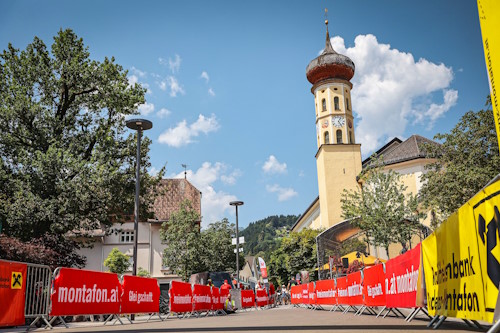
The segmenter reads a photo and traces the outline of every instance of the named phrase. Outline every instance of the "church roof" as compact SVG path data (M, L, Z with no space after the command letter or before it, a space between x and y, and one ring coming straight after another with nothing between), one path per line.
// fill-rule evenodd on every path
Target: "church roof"
M384 165L389 165L402 162L420 158L426 158L429 156L424 147L428 144L435 145L439 145L439 143L418 135L413 135L405 141L401 141L399 138L395 138L385 145L375 153L377 156L381 156ZM371 165L372 156L362 161L362 167L364 168Z

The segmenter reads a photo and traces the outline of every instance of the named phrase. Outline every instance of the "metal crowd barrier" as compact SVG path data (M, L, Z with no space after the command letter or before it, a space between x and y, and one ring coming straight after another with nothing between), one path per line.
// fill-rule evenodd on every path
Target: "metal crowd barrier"
M28 263L27 266L26 289L25 308L25 318L31 321L32 320L28 329L36 325L37 322L41 320L47 325L45 326L52 328L48 320L50 308L50 303L52 276L52 272L49 266Z

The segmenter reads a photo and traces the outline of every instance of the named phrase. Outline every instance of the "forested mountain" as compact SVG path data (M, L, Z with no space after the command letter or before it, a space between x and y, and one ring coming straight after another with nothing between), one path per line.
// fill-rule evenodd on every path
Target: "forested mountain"
M254 255L260 252L270 253L277 248L279 239L287 235L292 226L299 217L295 215L282 215L278 216L270 216L266 218L249 224L245 229L240 232L240 235L245 237L245 242L243 246L245 255Z

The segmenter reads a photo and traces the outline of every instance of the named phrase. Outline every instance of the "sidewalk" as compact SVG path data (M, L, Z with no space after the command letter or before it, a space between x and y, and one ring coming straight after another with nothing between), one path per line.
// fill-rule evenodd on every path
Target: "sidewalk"
M377 333L398 332L405 331L405 333L432 331L427 328L428 320L416 319L409 323L405 322L403 318L376 318L372 315L366 315L356 316L352 313L343 314L339 312L319 311L293 308L287 306L266 310L259 310L243 311L227 316L194 317L185 319L170 318L163 321L153 317L149 323L145 322L149 316L141 316L132 324L128 323L124 325L116 324L103 326L101 322L91 322L69 323L69 329L57 325L52 332L132 332L150 332L154 333L165 332L173 333L202 332L276 332L291 333L296 332L305 333L335 331L340 333L344 332L355 333ZM480 332L480 330L468 328L463 322L451 318L440 327L439 332ZM8 330L0 330L0 332L24 332L26 327ZM30 330L30 332L51 332L42 328L40 329Z

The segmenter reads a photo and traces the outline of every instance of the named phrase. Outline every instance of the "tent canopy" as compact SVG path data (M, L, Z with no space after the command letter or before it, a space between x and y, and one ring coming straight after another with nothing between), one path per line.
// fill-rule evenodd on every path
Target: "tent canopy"
M372 266L379 263L385 263L387 260L379 258L369 255L367 256L361 253L359 258L358 259L357 255L358 252L352 252L345 255L341 258L348 258L349 264L350 265L353 261L357 260L362 263L364 263L364 266ZM328 262L321 267L321 270L329 270L330 266ZM335 269L335 267L332 268Z

